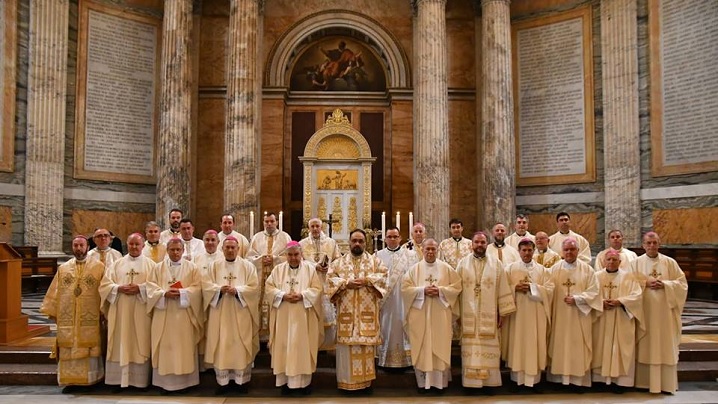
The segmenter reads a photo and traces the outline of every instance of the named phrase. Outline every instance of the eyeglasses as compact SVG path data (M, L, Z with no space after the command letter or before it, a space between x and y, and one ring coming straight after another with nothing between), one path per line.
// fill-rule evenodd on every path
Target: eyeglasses
M95 235L94 238L108 238L112 236L109 234L98 234L100 235Z

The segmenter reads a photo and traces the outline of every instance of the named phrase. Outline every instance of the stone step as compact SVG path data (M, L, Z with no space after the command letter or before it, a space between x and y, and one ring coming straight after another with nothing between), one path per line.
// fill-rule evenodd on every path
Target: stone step
M21 363L14 363L12 364L3 364L0 368L0 385L57 385L57 364Z
M718 361L702 361L680 362L679 360L678 367L678 378L679 382L690 381L714 381L718 380Z
M50 358L51 351L49 347L40 347L36 346L22 347L16 347L2 346L0 349L0 364L56 364L55 359Z
M701 362L706 361L718 361L718 343L684 343L680 345L679 360L681 362L692 362L697 361Z

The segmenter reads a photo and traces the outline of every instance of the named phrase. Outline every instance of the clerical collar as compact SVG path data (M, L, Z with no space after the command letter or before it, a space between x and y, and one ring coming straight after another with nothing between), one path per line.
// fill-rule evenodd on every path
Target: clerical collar
M226 261L232 263L230 262L234 262L236 261L236 257L235 259L228 259L227 257Z
M185 242L191 242L192 240L192 238L188 239L186 239L182 238L182 241Z
M109 246L104 249L100 249L102 248L97 247L97 251L105 252L109 252L110 248L111 249Z
M147 241L150 246L155 246L159 244L159 240L154 242L148 241Z
M396 252L400 250L401 246L397 246L397 247L393 249L389 247L386 247L387 250L391 252Z
M527 233L528 232L522 233L524 234L520 234L517 232L516 231L516 235L520 237L526 237Z
M607 268L606 267L606 272L610 274L614 274L618 272L619 270L618 268L614 270L610 270Z
M75 257L76 261L76 262L83 263L86 261L87 257L88 256L83 257L82 259Z
M562 232L559 230L559 233L563 235L567 235L570 234L571 231L570 230L567 232L566 233Z
M493 243L496 248L502 248L505 246L505 242L504 244L503 242L499 244L498 242L495 242Z
M544 250L540 250L539 248L538 253L541 254L545 253L549 250L548 249Z
M425 262L427 266L434 266L436 264L436 260L434 261L430 263L431 262L426 262L425 260Z
M175 262L170 260L169 265L172 266L181 266L182 262L181 258L179 261Z
M128 256L131 261L138 260L140 257L140 255L136 256L137 257L133 256L132 256L128 254Z
M321 235L320 235L317 237L311 236L311 239L314 241L320 241L321 239Z
M454 241L458 243L459 242L464 238L462 237L457 238L452 236L452 238Z
M527 263L522 261L523 265L527 268L529 268L533 267L534 262L532 261L531 261Z
M575 261L572 263L568 263L568 262L564 260L565 268L570 269L575 269L577 265L577 261Z
M480 259L484 259L486 257L485 253L483 256L479 256L475 253L473 254L474 258Z
M295 266L289 265L290 269L298 269L299 267L299 265Z
M355 255L352 251L351 255L353 259L358 259L362 258L363 254L364 255L363 251L360 255Z
M273 236L277 234L278 234L279 230L277 229L275 229L275 231L271 233L266 230L263 232L268 236Z
M174 229L170 228L171 229L167 229L171 232L169 233L175 234L179 234L180 232L180 231L178 228L176 232Z

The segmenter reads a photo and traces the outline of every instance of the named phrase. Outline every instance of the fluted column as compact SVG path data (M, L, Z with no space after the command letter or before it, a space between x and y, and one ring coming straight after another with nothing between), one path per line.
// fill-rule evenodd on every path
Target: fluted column
M231 0L230 4L227 76L227 112L225 134L224 211L234 214L238 231L249 236L249 211L258 212L259 186L259 149L258 134L260 94L256 84L259 80L257 61L259 57L258 38L259 0Z
M30 0L28 84L26 168L25 172L25 221L24 238L25 244L38 246L41 254L58 254L63 252L63 197L64 179L67 57L68 49L69 0Z
M191 37L193 20L192 15L192 0L165 0L164 7L160 80L162 84L160 104L160 121L158 149L158 162L156 196L156 218L164 228L170 209L179 208L187 214L190 208L191 184L191 162L192 72Z
M638 74L637 7L636 0L602 0L600 5L601 29L604 143L605 223L606 234L614 228L622 231L627 246L640 246L641 213L640 198L640 156L638 94Z
M481 0L482 20L482 46L483 63L481 91L482 120L481 135L484 154L478 157L482 160L482 199L478 202L481 213L481 228L490 229L496 222L512 223L515 210L515 151L511 56L510 0Z
M426 225L428 234L433 237L439 237L446 232L449 226L450 184L448 116L447 44L446 35L445 0L415 0L416 9L416 70L414 146L414 194L415 218Z

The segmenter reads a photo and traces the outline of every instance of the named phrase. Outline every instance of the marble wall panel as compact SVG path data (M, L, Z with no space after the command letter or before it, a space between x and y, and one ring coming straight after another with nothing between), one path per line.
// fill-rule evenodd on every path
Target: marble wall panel
M404 239L408 236L407 224L408 212L414 211L413 156L413 103L409 101L393 101L391 108L391 155L386 157L391 159L391 214L386 214L392 218L387 220L387 226L393 222L397 211L401 212L403 224L400 229ZM421 221L421 218L415 218L415 221Z
M718 207L714 207L674 209L656 209L652 211L653 230L659 234L662 244L670 245L689 244L718 244Z
M478 228L477 195L478 181L477 177L478 155L476 151L477 143L476 138L475 101L449 100L449 125L450 147L449 153L450 163L451 194L450 201L450 218L457 217L461 219L468 234ZM444 235L437 234L436 237L444 238ZM446 231L448 235L448 229L441 229Z
M552 12L566 10L592 1L582 0L512 0L510 5L511 17L521 17L533 15L539 15Z
M201 5L202 10L201 11L202 15L209 16L209 15L218 16L224 16L228 17L230 9L230 0L202 0Z
M283 100L265 99L262 104L262 117L260 142L261 146L261 159L260 211L282 211L283 195L284 152L285 148L284 133L290 133L290 128L285 125L285 106Z
M0 242L11 243L13 239L12 230L12 206L0 205Z
M126 245L126 239L128 235L137 232L144 233L145 225L147 221L154 220L154 213L128 212L114 212L94 210L82 210L78 209L72 211L70 224L71 234L78 234L91 235L95 229L101 227L106 228L122 240L123 246ZM64 245L66 251L71 250L69 247L69 239Z
M218 230L223 211L224 173L225 107L225 98L201 98L198 105L197 146L197 152L199 156L197 167L197 186L195 206L195 214L192 218L196 228L205 230L211 228Z
M477 45L475 42L474 10L469 2L448 2L446 8L446 18L448 66L448 87L452 89L459 88L475 88L476 84L475 63L476 59L474 55Z
M203 15L201 18L200 28L199 51L199 87L205 87L226 86L226 52L228 40L228 35L229 17L219 16L207 16Z

